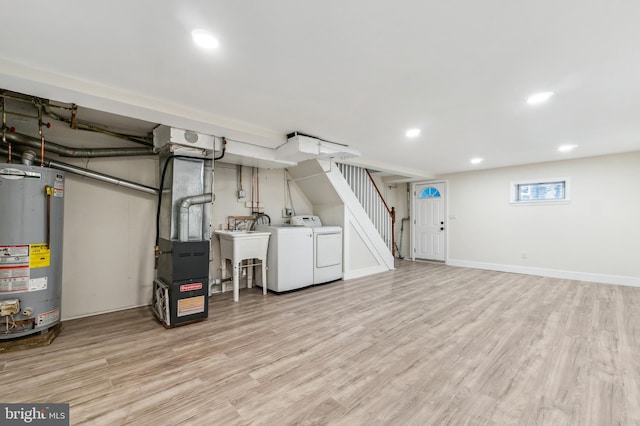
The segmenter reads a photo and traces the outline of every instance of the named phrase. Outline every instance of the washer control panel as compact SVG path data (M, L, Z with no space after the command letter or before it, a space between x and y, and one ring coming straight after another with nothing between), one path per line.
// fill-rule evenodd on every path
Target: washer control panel
M318 216L308 215L303 215L299 216L292 216L290 220L290 224L296 226L318 227L322 226L321 220Z

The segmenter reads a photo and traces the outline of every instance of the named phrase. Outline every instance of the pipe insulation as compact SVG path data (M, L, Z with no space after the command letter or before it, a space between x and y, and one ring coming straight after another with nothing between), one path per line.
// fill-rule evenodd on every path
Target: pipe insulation
M64 171L81 176L87 177L92 179L111 184L124 187L146 193L156 195L159 193L158 189L108 175L92 171L68 164L56 161L48 160L45 159L45 166ZM33 153L29 153L21 154L14 152L13 157L20 159L26 154L27 154L26 162L32 162L41 160ZM0 154L7 155L9 151L0 146Z
M193 205L209 203L213 201L213 193L207 193L205 194L191 196L183 198L180 204L179 215L179 241L189 241L189 208Z
M65 157L84 158L112 157L133 156L140 156L155 155L153 148L149 147L123 148L72 148L51 142L47 141L45 145L45 150L52 153ZM14 144L26 146L37 149L41 149L41 139L18 133L7 133L6 136L7 141Z

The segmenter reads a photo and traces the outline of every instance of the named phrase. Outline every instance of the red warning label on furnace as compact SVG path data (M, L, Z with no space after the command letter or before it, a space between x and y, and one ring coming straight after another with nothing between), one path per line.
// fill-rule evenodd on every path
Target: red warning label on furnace
M185 292L189 291L198 290L202 289L202 283L192 283L190 284L181 285L180 288L180 292Z

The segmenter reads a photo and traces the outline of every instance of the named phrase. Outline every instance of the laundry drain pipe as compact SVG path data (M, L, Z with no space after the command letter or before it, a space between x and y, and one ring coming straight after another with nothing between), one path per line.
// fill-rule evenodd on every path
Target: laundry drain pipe
M185 242L189 240L189 208L193 205L204 204L209 203L213 201L213 197L212 193L207 193L205 194L191 196L183 198L180 204L179 215L179 241Z

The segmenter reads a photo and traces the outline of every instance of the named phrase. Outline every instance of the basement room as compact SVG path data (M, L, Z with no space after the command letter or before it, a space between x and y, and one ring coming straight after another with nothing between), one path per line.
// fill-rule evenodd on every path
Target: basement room
M635 425L640 424L640 123L639 2L471 2L400 1L248 2L185 0L87 2L62 0L54 2L12 2L4 7L0 54L0 378L0 425Z

